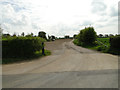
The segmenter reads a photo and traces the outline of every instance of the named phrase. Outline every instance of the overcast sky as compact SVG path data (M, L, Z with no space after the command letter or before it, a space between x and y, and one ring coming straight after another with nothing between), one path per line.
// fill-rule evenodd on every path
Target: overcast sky
M71 36L80 32L78 31L90 25L94 27L97 34L101 34L100 33L104 34L108 34L112 33L113 34L117 34L118 32L118 1L120 0L0 0L0 23L2 27L5 30L2 32L13 34L13 33L20 34L23 32L25 32L25 34L31 33L32 32L37 35L39 31L45 31L47 34L52 35L58 36L71 35Z

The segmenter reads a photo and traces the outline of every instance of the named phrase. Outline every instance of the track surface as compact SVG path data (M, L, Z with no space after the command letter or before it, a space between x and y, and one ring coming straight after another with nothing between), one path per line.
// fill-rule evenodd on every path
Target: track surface
M2 66L3 72L3 88L118 88L118 56L108 54L100 53L96 51L91 50L76 46L73 44L71 39L64 39L62 40L57 40L53 42L46 42L46 44L45 48L52 51L52 55L44 57L39 59L26 62L17 63L5 65Z

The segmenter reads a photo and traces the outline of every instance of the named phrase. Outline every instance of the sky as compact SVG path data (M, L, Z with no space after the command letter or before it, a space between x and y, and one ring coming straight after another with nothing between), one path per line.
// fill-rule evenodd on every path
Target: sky
M3 33L10 33L11 35L15 33L21 35L22 31L23 32L26 34L30 34L31 32L35 35L39 35L38 34L39 31L43 31L47 33L47 35L54 35L58 37L61 37L67 35L73 36L74 34L78 34L80 30L86 28L84 27L93 26L97 34L117 34L118 32L118 4L119 0L0 0L0 22L1 26L3 29Z

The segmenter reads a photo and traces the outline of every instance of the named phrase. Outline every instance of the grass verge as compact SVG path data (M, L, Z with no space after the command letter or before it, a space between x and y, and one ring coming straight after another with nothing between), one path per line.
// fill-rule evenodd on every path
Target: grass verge
M2 58L2 62L0 62L0 63L4 64L13 63L25 61L29 61L32 60L46 56L51 55L51 52L49 50L45 50L45 55L42 55L42 50L40 51L36 51L34 55L26 58L25 57L15 58Z
M82 47L94 50L104 53L109 53L115 55L120 55L120 49L118 49L110 48L110 45L108 41L110 39L106 38L108 39L103 38L102 40L102 38L98 40L103 42L101 43L104 43L104 45L98 43L100 42L95 41L97 42L95 44L87 45L80 45L77 39L74 40L73 43L78 46L82 46ZM106 46L105 47L105 45L106 45Z

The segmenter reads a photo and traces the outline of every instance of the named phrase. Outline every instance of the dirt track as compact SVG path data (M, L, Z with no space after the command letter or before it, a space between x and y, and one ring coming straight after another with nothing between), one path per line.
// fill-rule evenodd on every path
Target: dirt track
M106 88L114 87L118 87L118 81L117 83L118 76L117 72L118 66L118 56L108 54L100 53L96 51L89 50L81 47L76 46L73 44L71 39L65 39L61 40L57 40L52 42L46 42L46 44L45 48L52 51L52 55L28 62L17 63L15 64L3 65L3 87L73 87L92 88L96 87L99 88L103 88L108 87ZM10 84L9 81L13 81L13 84ZM30 82L30 84L26 83L24 82ZM22 78L24 77L25 79ZM36 77L37 79L34 78ZM33 81L30 80L32 79ZM40 81L42 80L43 82Z

